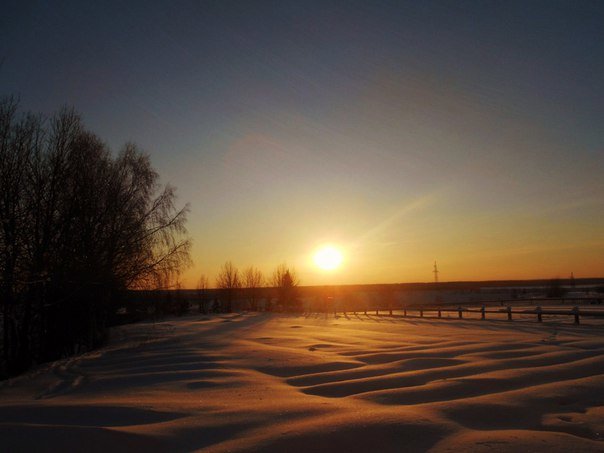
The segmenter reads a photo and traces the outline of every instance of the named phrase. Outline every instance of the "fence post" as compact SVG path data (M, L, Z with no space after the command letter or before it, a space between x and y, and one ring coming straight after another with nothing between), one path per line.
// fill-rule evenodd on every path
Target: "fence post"
M542 308L541 306L537 306L536 309L537 314L537 318L538 322L542 322Z
M407 317L407 310L405 307L403 310L403 316L406 317Z
M574 315L574 320L575 324L580 324L579 313L579 308L580 307L577 306L573 307L572 312Z
M507 317L508 321L512 321L512 308L513 307L509 306L507 308Z
M423 309L420 309L420 317L424 318L423 317L424 315L423 314Z
M441 318L441 311L442 310L438 309L438 318Z
M485 313L485 305L482 305L481 310L481 319L484 320L486 316Z
M392 308L389 308L389 316L393 316Z
M379 310L380 309L376 308L376 316L379 316Z
M459 319L462 319L463 317L462 307L460 306L458 306L458 315Z

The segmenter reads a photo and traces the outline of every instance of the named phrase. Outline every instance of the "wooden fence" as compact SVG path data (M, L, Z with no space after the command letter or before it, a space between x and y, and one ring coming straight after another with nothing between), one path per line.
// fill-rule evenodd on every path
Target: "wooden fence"
M505 315L508 321L512 321L515 315L535 315L537 322L543 322L543 316L569 316L574 318L574 324L580 324L580 316L599 317L604 318L604 311L580 309L577 305L569 310L550 308L538 306L533 309L514 308L510 306L497 309L489 309L484 306L477 308L459 307L454 308L444 307L408 307L395 310L399 312L402 311L402 315L393 313L393 308L382 309L376 308L372 310L338 310L334 307L334 315L341 313L345 315L349 313L356 315L358 312L368 315L368 311L375 312L375 316L380 316L380 311L385 315L395 317L417 317L422 318L426 317L441 318L443 313L455 313L458 319L463 319L465 313L475 313L480 314L480 319L484 320L487 319L487 315Z

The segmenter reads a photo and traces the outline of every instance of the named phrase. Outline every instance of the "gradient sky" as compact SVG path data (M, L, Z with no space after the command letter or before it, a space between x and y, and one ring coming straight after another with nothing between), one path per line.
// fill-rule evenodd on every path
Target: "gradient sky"
M116 151L125 141L134 141L149 153L163 180L178 187L179 201L192 204L189 223L195 266L184 275L184 285L193 287L201 272L213 279L221 263L228 259L241 268L254 264L267 274L282 261L296 268L303 284L431 281L433 260L438 260L442 280L500 279L604 276L604 1L449 1L334 1L96 2L4 2L0 19L0 95L19 94L22 108L50 114L64 104L75 106L87 124ZM327 274L312 265L311 254L322 243L338 244L346 258L341 269Z

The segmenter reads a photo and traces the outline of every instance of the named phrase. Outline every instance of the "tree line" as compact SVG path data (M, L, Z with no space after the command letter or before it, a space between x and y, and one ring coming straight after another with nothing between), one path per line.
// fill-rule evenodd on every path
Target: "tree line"
M36 363L52 360L99 346L106 338L112 304L118 300L120 292L128 288L164 288L175 282L181 269L189 263L190 240L185 229L188 206L176 207L174 187L161 185L148 156L132 144L127 144L114 156L104 142L85 127L79 115L71 109L64 108L50 118L31 113L20 113L15 97L0 98L0 305L2 354L0 360L0 378L20 373Z
M272 299L270 289L274 289L276 302L286 311L298 311L300 307L300 302L298 298L298 287L300 283L295 270L284 263L277 266L269 278L266 278L260 270L253 266L248 267L241 271L230 261L226 261L220 268L215 280L215 287L219 290L220 296L216 301L219 306L215 308L220 311L231 312L234 301L243 297L247 300L249 309L255 311L259 309L259 303L262 299L270 305L264 308L271 310L270 303ZM204 292L209 288L209 279L204 275L200 276L197 286L199 301L204 301ZM199 311L208 311L208 307L204 307L200 302Z

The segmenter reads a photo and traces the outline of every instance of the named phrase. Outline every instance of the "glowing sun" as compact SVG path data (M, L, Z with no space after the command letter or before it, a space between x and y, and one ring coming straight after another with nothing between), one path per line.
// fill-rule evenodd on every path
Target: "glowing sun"
M342 253L336 248L332 246L324 246L317 251L314 255L314 261L316 265L320 268L324 270L333 270L339 267L342 262L343 258Z

